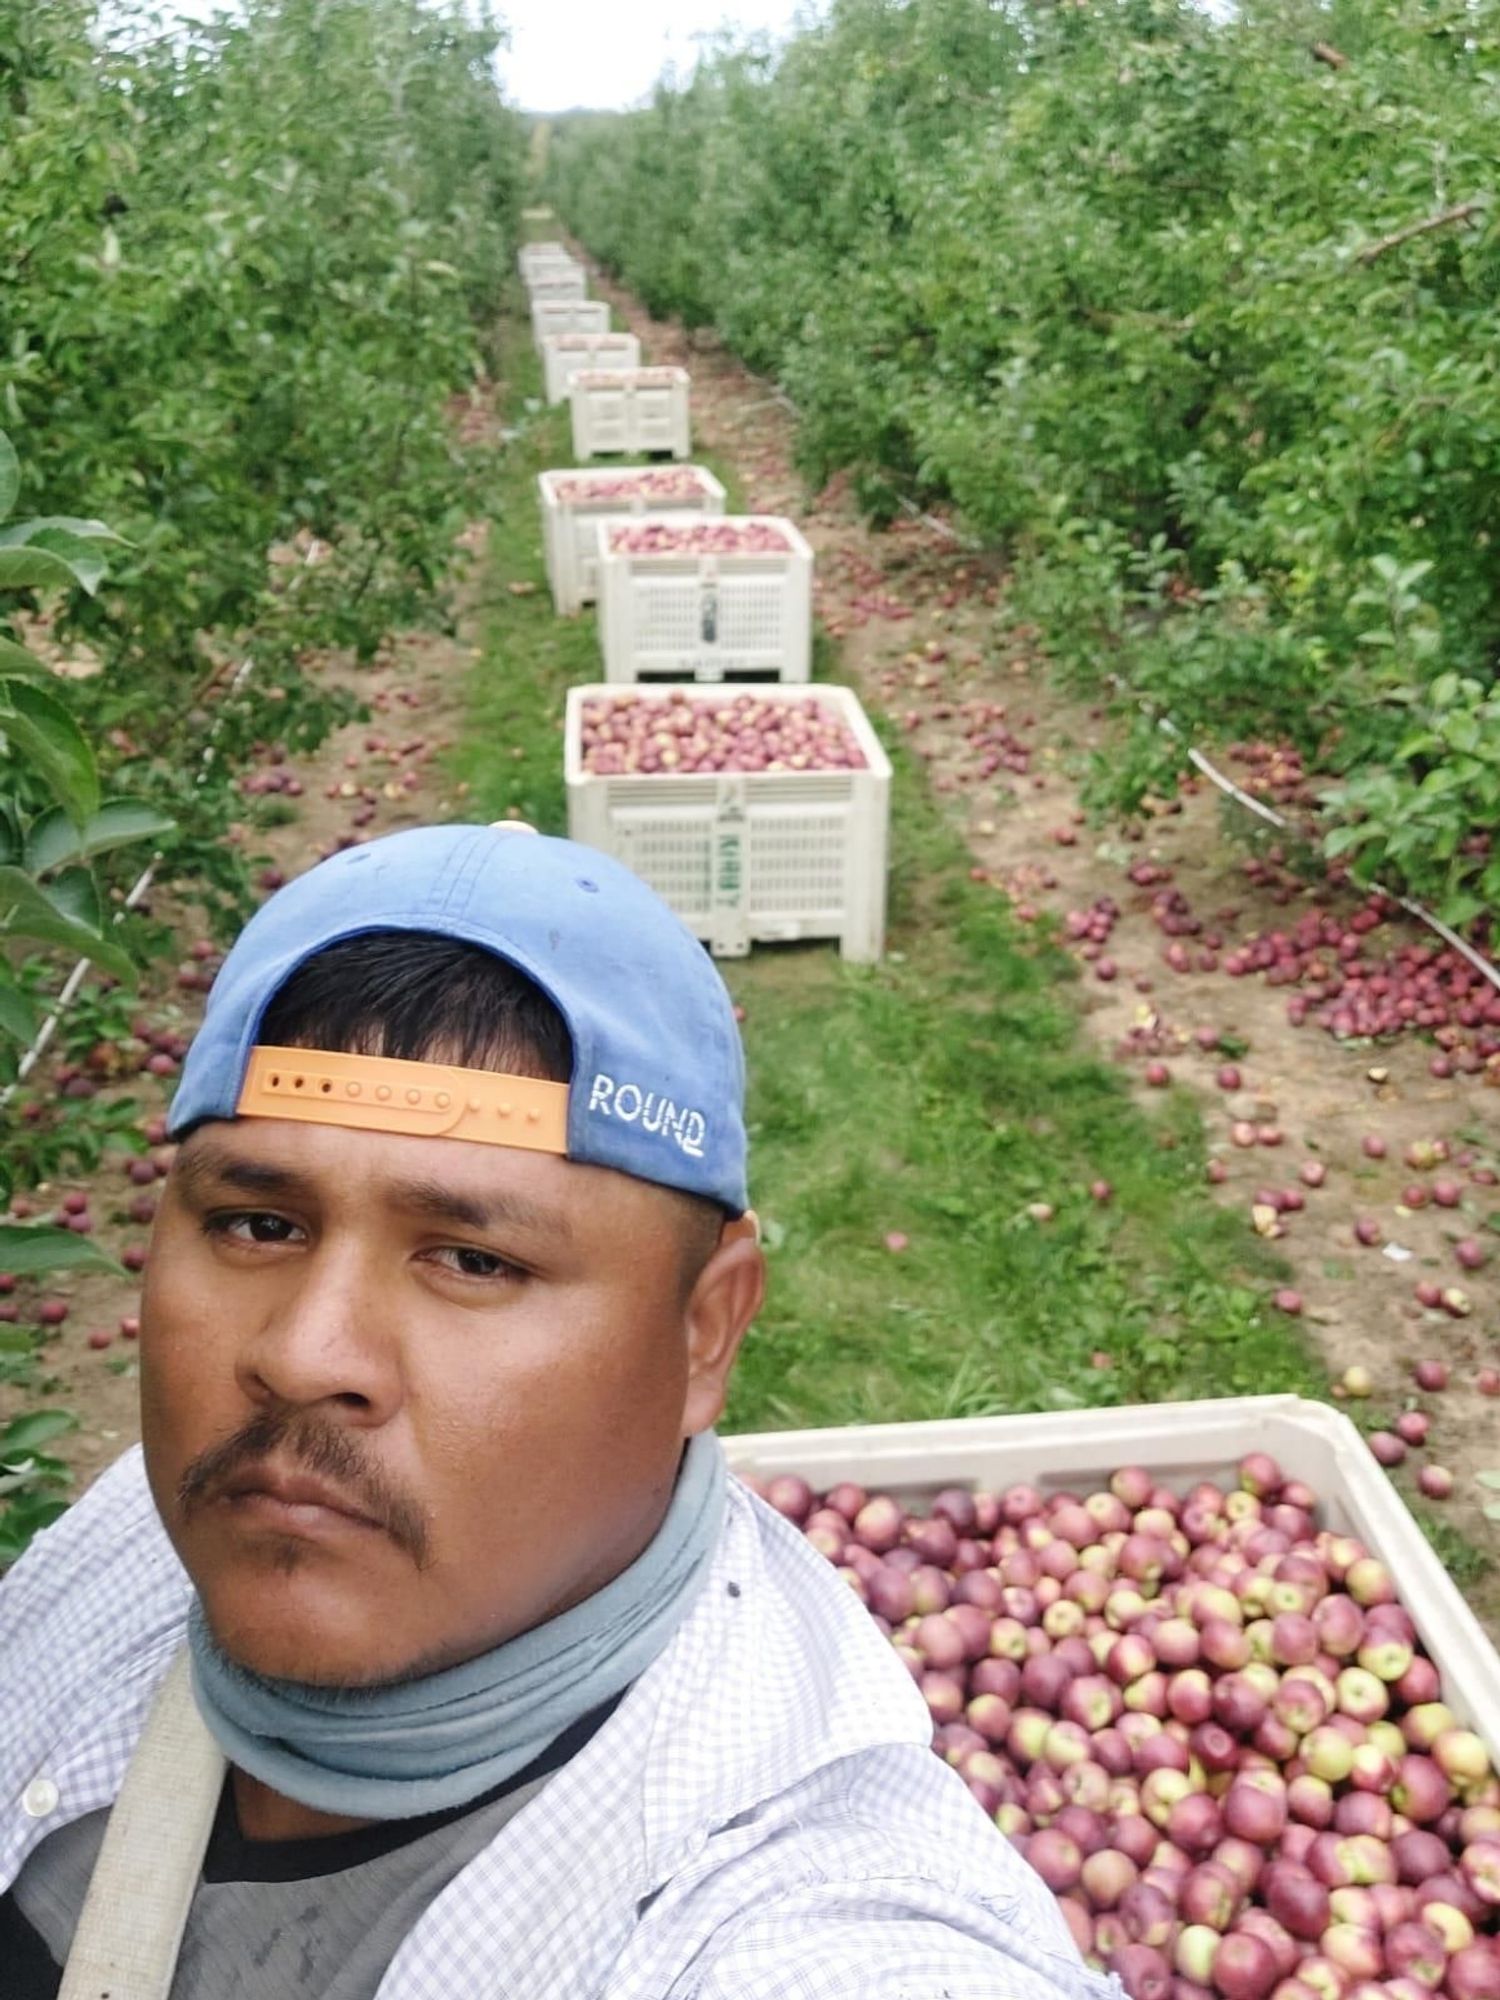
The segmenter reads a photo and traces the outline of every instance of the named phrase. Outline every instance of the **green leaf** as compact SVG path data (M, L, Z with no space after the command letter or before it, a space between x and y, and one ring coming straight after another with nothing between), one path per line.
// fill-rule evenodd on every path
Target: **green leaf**
M0 1223L0 1269L21 1277L63 1269L96 1269L124 1276L122 1267L89 1238L69 1230L42 1224Z
M84 539L106 541L116 546L127 547L131 544L101 521L93 518L65 516L33 517L0 530L0 547L25 545L33 542L42 531L58 530Z
M0 971L0 1034L8 1035L19 1042L28 1043L34 1038L38 1027L37 1016L29 1000L21 991L7 971Z
M78 1420L71 1412L59 1409L41 1409L25 1413L11 1421L0 1433L0 1455L8 1459L30 1455L52 1441L76 1428Z
M43 891L56 910L66 918L95 932L103 931L104 917L97 885L91 872L85 866L75 866L66 870L45 886Z
M1454 928L1462 930L1477 918L1489 907L1484 899L1467 892L1457 892L1440 904L1438 913L1443 921Z
M65 529L42 526L34 533L27 544L29 548L43 550L56 556L68 564L81 587L90 595L94 595L107 574L107 563L92 541Z
M31 762L75 824L84 825L98 812L100 800L97 769L91 748L68 709L53 694L24 681L0 681L0 729Z
M1485 1518L1490 1521L1500 1523L1500 1501L1486 1503L1482 1511Z
M1445 671L1432 682L1428 692L1428 700L1435 708L1446 708L1452 706L1458 696L1460 687L1460 677L1455 671Z
M176 821L145 802L123 798L106 800L85 824L77 827L60 807L52 809L34 821L28 832L25 855L27 870L38 875L68 864L88 860L119 847L144 839L161 839L175 831Z
M6 637L0 635L0 677L20 677L51 682L54 677L47 666L26 648Z
M12 442L4 432L0 430L0 520L8 515L14 507L20 486L20 463Z
M1374 829L1366 825L1332 828L1324 837L1322 844L1325 855L1333 858L1350 851L1365 843L1372 836Z
M1466 755L1471 755L1478 749L1480 742L1480 727L1478 718L1471 713L1461 712L1449 716L1443 726L1448 743L1456 750Z
M1500 1470L1491 1470L1480 1471L1476 1476L1477 1483L1492 1490L1500 1491Z
M60 556L47 550L22 547L0 547L0 590L13 590L30 588L45 589L70 586L77 580L70 564Z
M24 871L11 865L0 867L0 930L69 949L101 966L122 980L133 983L136 975L135 967L123 949L108 936L84 927L60 911L45 893Z

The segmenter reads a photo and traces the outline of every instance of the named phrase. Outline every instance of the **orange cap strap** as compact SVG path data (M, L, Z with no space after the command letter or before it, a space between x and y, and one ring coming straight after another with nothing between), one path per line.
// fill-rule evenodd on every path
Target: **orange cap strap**
M251 1050L236 1111L238 1115L279 1118L401 1135L446 1137L566 1155L569 1088L566 1084L447 1065L327 1051L259 1045Z

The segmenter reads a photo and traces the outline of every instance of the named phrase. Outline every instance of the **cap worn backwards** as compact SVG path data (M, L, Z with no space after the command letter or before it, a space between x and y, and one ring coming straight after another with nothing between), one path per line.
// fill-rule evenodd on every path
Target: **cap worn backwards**
M342 851L286 885L257 912L232 948L214 984L170 1111L174 1138L202 1120L235 1117L263 1014L285 981L310 957L341 940L383 930L436 934L488 949L532 980L557 1007L570 1033L575 1054L566 1112L566 1156L714 1200L737 1217L747 1208L743 1054L728 992L707 953L666 904L629 870L593 848L515 828L450 825L406 831Z

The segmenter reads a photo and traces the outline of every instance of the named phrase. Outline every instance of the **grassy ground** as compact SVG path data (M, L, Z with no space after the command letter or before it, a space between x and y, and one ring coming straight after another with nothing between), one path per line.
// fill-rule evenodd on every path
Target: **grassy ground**
M1067 959L1010 921L1003 897L969 880L967 853L934 808L921 774L895 745L890 950L880 967L845 967L830 946L768 948L722 969L746 1013L753 1193L767 1230L772 1272L771 1303L748 1343L727 1428L746 1429L973 1414L1320 1387L1294 1325L1263 1304L1274 1269L1242 1224L1204 1198L1202 1140L1195 1109L1168 1093L1148 1117L1083 1046ZM534 485L537 470L570 461L564 414L522 407L538 394L538 371L521 334L507 344L508 420L520 426L494 492L490 571L468 729L453 762L474 818L497 818L513 807L544 830L565 831L560 718L568 685L601 677L593 617L557 620L545 587ZM1103 1207L1087 1194L1097 1178L1116 1190ZM1055 1218L1037 1223L1027 1209L1048 1202ZM885 1247L889 1231L910 1239L904 1252ZM837 676L837 653L828 648L820 671Z

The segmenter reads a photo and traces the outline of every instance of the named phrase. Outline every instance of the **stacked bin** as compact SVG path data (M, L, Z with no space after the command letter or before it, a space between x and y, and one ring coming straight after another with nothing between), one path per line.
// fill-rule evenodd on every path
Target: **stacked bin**
M607 302L585 299L563 299L541 298L532 303L531 314L533 337L539 354L545 354L544 342L549 338L569 334L603 334L610 330L610 309Z
M550 264L574 262L564 244L555 240L543 240L523 245L518 254L518 268L523 279L528 280L539 267Z
M569 836L611 854L648 882L716 956L743 956L756 943L833 938L849 961L873 962L883 949L891 765L854 694L844 687L768 685L740 691L678 686L621 687L605 684L570 689L565 720L565 765ZM681 715L690 730L695 712L711 706L740 716L748 729L770 711L810 703L842 725L860 762L840 768L685 771L671 767L673 726ZM625 706L650 703L661 721L662 749L648 760L655 768L601 770L600 738L618 727Z
M545 398L550 405L567 401L573 377L581 372L601 370L634 370L640 367L640 341L635 335L623 332L576 331L551 335L542 343Z
M570 395L574 458L581 461L603 455L667 453L680 460L690 457L689 378L685 370L675 367L648 367L631 370L588 370L573 376Z
M540 300L583 301L588 297L586 275L581 266L571 263L540 264L526 277L527 289L533 306Z
M811 673L812 551L792 521L779 517L727 516L704 523L653 517L638 521L610 523L599 530L599 630L607 682L762 680L805 682Z
M520 256L549 402L568 396L575 464L538 477L548 576L556 611L567 616L597 597L605 684L571 689L564 722L569 834L620 858L656 888L715 955L741 955L760 942L831 938L851 960L878 960L884 940L890 765L854 694L841 686L810 688L812 551L792 521L774 516L723 517L723 486L701 466L590 468L598 457L690 456L689 376L682 368L641 366L633 335L609 335L609 307L589 299L584 269L556 242L529 246ZM770 758L734 745L724 756L730 768L680 769L648 749L636 768L600 749L593 717L600 703L658 703L664 725L711 703L736 714L702 726L743 728L743 744L754 744L756 729L778 741L784 711L822 732L807 755ZM752 695L712 684L759 681ZM618 353L628 366L597 366Z
M689 464L665 467L600 469L584 467L549 470L538 476L547 572L555 607L561 615L573 615L597 597L600 532L610 524L646 515L675 518L723 514L725 495L723 485L705 468Z

